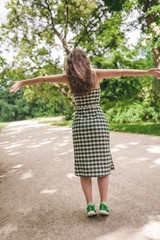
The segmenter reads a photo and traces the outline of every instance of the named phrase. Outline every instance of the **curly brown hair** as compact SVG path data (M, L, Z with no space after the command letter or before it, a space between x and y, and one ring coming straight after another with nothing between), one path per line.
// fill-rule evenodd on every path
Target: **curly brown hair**
M94 84L94 80L92 76L91 66L90 65L90 61L86 55L87 54L83 51L79 49L74 49L68 56L66 61L65 68L68 78L69 84L71 88L71 91L73 95L78 95L82 96L87 94L87 93L91 92Z

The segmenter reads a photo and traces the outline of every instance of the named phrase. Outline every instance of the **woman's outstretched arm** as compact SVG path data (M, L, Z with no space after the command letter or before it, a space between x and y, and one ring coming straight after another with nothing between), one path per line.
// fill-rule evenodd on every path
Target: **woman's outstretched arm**
M143 70L127 69L95 69L95 71L96 75L99 80L107 78L110 78L124 76L140 76L149 75L153 75L159 79L160 81L160 69L153 68L148 70Z
M56 75L42 76L33 78L19 81L13 82L11 82L15 84L9 89L9 92L15 92L22 88L22 87L28 85L32 85L46 82L55 83L53 82L64 83L68 83L67 80L67 75L65 74L60 74Z

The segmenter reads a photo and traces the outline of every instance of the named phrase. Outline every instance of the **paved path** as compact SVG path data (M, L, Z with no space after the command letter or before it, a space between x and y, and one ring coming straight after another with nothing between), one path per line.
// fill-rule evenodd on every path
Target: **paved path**
M13 123L11 123L1 131L0 136L0 237L1 240L109 240L160 240L160 137L143 135L111 132L111 149L116 170L112 171L110 178L108 201L111 214L107 217L98 216L90 219L86 217L86 205L82 190L80 185L79 178L73 175L74 160L71 128L67 127L51 126L47 124L39 124L30 120L26 120ZM99 204L99 197L96 178L93 178L93 198L97 207Z

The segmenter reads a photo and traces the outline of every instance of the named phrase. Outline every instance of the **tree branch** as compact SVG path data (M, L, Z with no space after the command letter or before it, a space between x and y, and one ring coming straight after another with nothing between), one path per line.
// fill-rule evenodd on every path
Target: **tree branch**
M64 39L66 42L67 33L68 33L69 19L69 11L68 4L67 0L65 0L66 8L66 21L65 32Z
M157 68L160 68L160 48L156 47L152 49L152 54L155 64Z
M52 14L50 6L48 0L45 0L46 5L47 3L47 8L49 12L50 16L51 24L50 24L54 32L60 40L62 43L65 50L67 54L67 56L70 52L66 44L66 43L65 39L63 39L59 32L57 30L55 26L55 23L54 23Z
M36 4L44 8L48 9L47 6L46 6L39 2L35 1L35 5Z
M156 5L156 0L142 0L144 8L144 10L145 12L149 10L152 6ZM148 28L152 22L154 22L156 15L154 14L150 14L145 17L147 25Z

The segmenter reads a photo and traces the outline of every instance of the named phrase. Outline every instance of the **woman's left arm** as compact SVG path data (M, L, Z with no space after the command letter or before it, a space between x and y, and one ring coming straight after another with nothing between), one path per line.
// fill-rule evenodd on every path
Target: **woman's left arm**
M19 90L24 86L28 85L32 85L46 82L55 83L55 82L62 83L68 83L67 79L67 75L65 74L60 74L56 75L53 75L37 77L30 79L26 79L26 80L11 82L15 84L9 89L9 92L15 92Z
M152 68L153 69L145 70L128 69L96 69L95 71L97 78L97 79L101 80L102 79L115 77L126 76L139 76L150 75L154 75L159 81L160 79L160 69Z

